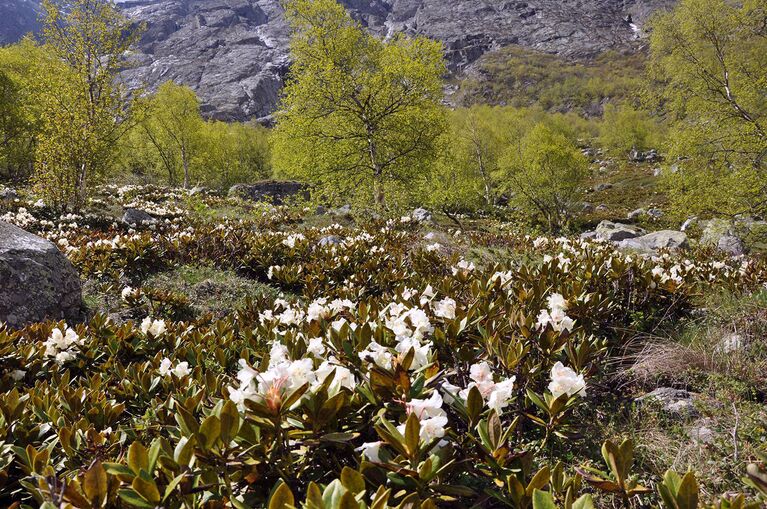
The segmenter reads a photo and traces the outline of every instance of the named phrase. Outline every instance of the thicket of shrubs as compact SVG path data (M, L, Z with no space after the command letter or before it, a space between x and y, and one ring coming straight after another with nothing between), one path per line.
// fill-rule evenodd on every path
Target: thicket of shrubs
M595 419L596 403L614 390L602 382L607 362L635 333L687 314L699 292L727 289L735 293L756 290L767 282L767 266L756 260L717 260L705 255L633 257L599 242L527 237L516 233L472 234L472 244L499 243L515 246L515 256L484 267L449 254L438 244L424 240L421 224L409 217L354 226L296 227L301 211L267 207L249 219L192 219L181 195L150 188L112 189L106 193L120 204L142 202L162 220L150 227L132 231L99 214L65 216L22 202L11 206L3 217L55 241L84 275L119 297L123 311L134 318L122 323L97 314L87 324L39 323L18 331L0 330L1 495L4 505L84 508L109 507L430 507L469 503L497 507L537 508L656 503L669 507L757 507L765 473L757 462L743 472L755 490L722 499L700 494L693 474L668 473L662 482L633 477L633 442L609 441L602 448L605 465L587 449L589 441L578 433L583 422ZM188 263L206 263L234 269L282 290L283 297L263 297L221 319L186 319L184 296L159 293L142 285L150 273ZM203 198L209 207L237 201Z

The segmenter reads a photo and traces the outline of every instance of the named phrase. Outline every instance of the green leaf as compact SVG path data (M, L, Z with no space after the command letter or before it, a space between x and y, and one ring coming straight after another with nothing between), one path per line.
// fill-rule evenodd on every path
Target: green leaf
M535 489L532 494L532 499L533 509L557 509L554 499L551 493Z
M280 481L279 485L273 493L269 500L268 509L290 509L295 507L295 501L291 490L284 482Z
M101 507L106 500L107 496L107 474L100 461L97 461L84 473L82 487L84 492L88 500L96 507Z
M408 417L405 428L405 444L411 458L415 458L419 450L420 438L420 422L417 416L412 412Z
M347 466L345 466L342 470L340 478L342 485L351 492L355 494L355 495L365 491L365 482L362 474Z
M120 489L117 493L120 498L127 503L132 506L137 507L144 509L154 509L155 505L147 501L132 489Z
M139 494L143 498L149 502L156 504L160 502L161 498L159 491L154 481L145 479L139 476L133 479L132 486L133 490Z
M676 501L679 509L697 509L699 501L699 489L697 481L693 473L688 471L683 477L676 496Z
M484 401L481 394L476 386L473 386L470 390L467 399L467 411L469 418L472 423L477 421L481 413L484 406Z
M214 415L211 415L204 420L199 430L199 435L201 436L200 445L203 450L208 450L214 445L220 436L221 432L221 422L219 418Z
M221 440L227 445L237 436L240 425L240 416L236 405L231 400L227 400L222 407L219 417L221 422Z
M140 442L134 441L128 449L127 460L128 465L134 473L137 476L141 470L148 470L149 462L148 451Z
M591 495L586 494L583 495L574 502L573 501L572 509L595 509L595 507Z

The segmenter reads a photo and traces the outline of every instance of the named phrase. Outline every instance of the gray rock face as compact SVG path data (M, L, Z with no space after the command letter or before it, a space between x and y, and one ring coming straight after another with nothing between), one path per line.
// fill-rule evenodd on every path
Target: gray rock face
M119 3L130 17L148 24L136 61L136 68L126 73L129 82L136 85L144 80L153 88L168 79L193 87L202 99L205 113L220 119L231 120L258 118L269 122L288 69L288 30L278 0L125 0ZM595 55L607 49L629 49L641 43L643 24L655 10L673 5L675 0L548 0L520 1L482 0L341 0L343 4L371 31L383 37L398 32L424 35L443 42L449 68L458 73L468 69L482 55L512 43L547 52L581 58Z
M79 275L67 258L49 241L4 222L0 222L0 320L15 328L47 319L64 319L70 322L83 320L85 312Z
M643 229L636 226L613 222L604 220L598 225L596 231L596 236L598 239L617 242L627 239L632 239L641 236L646 232Z
M131 208L125 210L122 220L126 224L133 226L139 226L147 224L153 224L157 222L155 218L146 212L142 210Z
M253 184L235 184L229 190L228 195L231 197L237 197L254 201L268 201L276 205L282 205L286 199L307 192L305 186L299 182L287 181L265 181Z

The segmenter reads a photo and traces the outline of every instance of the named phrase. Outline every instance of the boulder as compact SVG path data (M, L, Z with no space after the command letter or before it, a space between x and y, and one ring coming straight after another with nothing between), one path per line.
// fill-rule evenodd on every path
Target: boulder
M664 387L656 389L650 393L636 399L637 403L655 402L659 404L664 412L671 416L683 419L689 419L697 417L699 414L694 404L694 400L692 394L687 391Z
M613 184L609 183L602 183L597 185L593 188L594 192L601 192L613 188Z
M194 196L200 194L205 194L209 191L206 187L202 186L196 186L191 189L190 189L188 193L190 196Z
M662 159L656 149L652 149L646 152L639 151L635 149L632 149L629 154L629 161L637 163L645 163L643 162L652 163L658 162Z
M158 221L152 216L143 210L133 208L129 208L125 210L122 220L125 224L132 226L139 226L147 224L154 224Z
M659 219L663 217L664 216L664 212L660 209L656 208L650 208L647 212L648 215L653 219Z
M432 214L428 210L421 208L416 208L411 214L412 219L419 222L430 222L432 219Z
M631 221L635 221L639 219L647 213L646 209L641 208L633 211L628 214L627 219Z
M335 209L331 209L330 214L332 215L343 216L347 216L351 214L351 205L347 204L343 206Z
M338 245L342 243L342 239L335 235L329 235L321 238L318 242L318 246L325 247L331 246Z
M645 234L644 230L636 226L613 222L605 220L603 221L597 226L596 233L597 238L608 241L617 242L627 239L635 238Z
M689 248L689 243L687 235L682 232L671 230L661 230L634 239L633 240L640 244L648 250L670 249L673 250Z
M725 234L718 239L717 246L717 250L735 257L744 255L746 251L743 241L738 237L732 234Z
M703 233L700 240L701 245L715 248L724 253L734 256L740 256L746 253L746 248L744 242L736 230L744 230L743 223L735 224L729 221L721 219L712 219L704 224Z
M229 197L236 197L257 202L262 201L268 201L276 205L282 205L288 198L300 196L308 200L309 194L307 189L302 183L291 181L265 181L252 184L235 184L230 188L228 193Z
M18 194L13 188L7 188L3 187L5 188L0 188L0 201L12 201L18 199Z
M591 213L595 211L595 207L592 203L585 202L581 204L581 211L584 213Z
M74 267L53 243L10 224L0 221L0 322L5 322L13 328L19 328L29 324L49 319L58 320L64 319L71 323L85 319L85 307L83 302L80 278Z
M600 212L604 212L609 210L609 208L608 206L604 204L599 204L601 205L597 206L595 210Z

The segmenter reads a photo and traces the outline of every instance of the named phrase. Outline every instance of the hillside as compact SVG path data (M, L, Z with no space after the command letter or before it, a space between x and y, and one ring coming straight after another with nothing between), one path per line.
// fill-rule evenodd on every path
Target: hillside
M191 86L203 100L205 113L216 118L231 120L266 117L273 112L288 68L288 32L278 0L126 0L119 3L131 18L148 24L132 69L125 76L135 86L145 82L154 87L169 79ZM653 11L674 4L669 0L516 1L459 0L446 3L440 0L347 0L343 2L363 24L382 36L398 31L423 35L443 41L450 71L460 74L483 56L511 45L572 59L590 59L609 49L633 52L642 47L642 26ZM0 29L4 41L13 41L30 28L29 13L35 5L30 1L5 5L7 24Z

